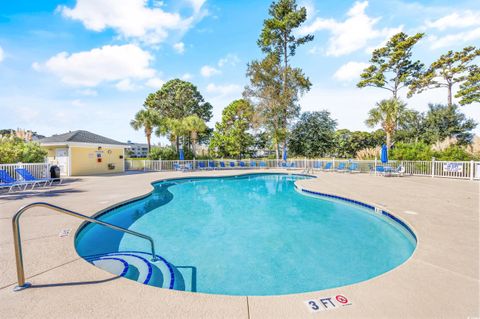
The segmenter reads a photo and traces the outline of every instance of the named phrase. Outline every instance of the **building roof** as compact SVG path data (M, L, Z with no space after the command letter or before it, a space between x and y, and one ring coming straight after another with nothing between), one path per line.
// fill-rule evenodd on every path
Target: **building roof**
M62 134L55 135L41 139L38 141L40 144L44 144L81 143L99 144L120 145L126 145L126 144L115 140L92 133L88 131L82 130L74 131Z

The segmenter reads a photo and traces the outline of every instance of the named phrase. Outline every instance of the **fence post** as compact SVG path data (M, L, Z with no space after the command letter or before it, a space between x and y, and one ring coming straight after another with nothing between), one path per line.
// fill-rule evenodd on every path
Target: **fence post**
M335 170L335 157L333 157L332 160L332 170Z
M377 164L377 158L375 155L374 168L374 174L377 175L377 168L376 170Z
M474 177L474 162L472 159L470 162L470 180L473 181Z
M432 157L432 161L431 176L432 178L435 177L435 157Z

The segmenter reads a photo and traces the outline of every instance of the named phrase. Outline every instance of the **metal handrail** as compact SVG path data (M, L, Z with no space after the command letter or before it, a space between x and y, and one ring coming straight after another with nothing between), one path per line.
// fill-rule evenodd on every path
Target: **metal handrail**
M157 261L158 259L155 253L155 249L153 239L149 236L133 231L96 219L92 218L70 210L62 208L58 206L43 202L36 202L24 206L19 209L13 217L12 220L15 253L18 284L14 289L16 291L22 290L31 286L31 284L25 281L24 268L21 241L19 220L22 214L27 210L33 207L42 207L46 208L91 222L105 226L109 228L142 238L149 241L151 246L152 261Z

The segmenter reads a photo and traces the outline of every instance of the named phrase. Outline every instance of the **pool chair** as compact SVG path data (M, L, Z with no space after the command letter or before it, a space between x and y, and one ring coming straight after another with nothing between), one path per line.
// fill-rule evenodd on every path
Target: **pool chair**
M173 167L175 171L177 171L181 170L180 164L176 163L173 163Z
M184 171L189 171L193 170L193 166L192 163L186 163L184 166L183 172Z
M241 168L245 168L246 166L245 162L244 161L240 161L239 164L239 165Z
M400 165L395 169L390 172L390 173L392 176L396 176L400 177L405 175L405 171L406 171L404 166Z
M221 169L226 169L226 167L225 162L221 161L219 163Z
M0 169L0 188L6 188L10 189L8 191L10 192L16 187L21 190L23 186L23 190L27 190L26 189L31 183L27 181L18 181L11 176L10 175L6 170Z
M262 168L267 168L267 166L266 162L262 161L259 163L259 167Z
M323 168L322 170L325 171L331 171L333 168L332 162L327 162Z
M216 166L214 161L209 161L208 164L208 168L213 170L216 169Z
M200 170L205 170L206 168L205 162L198 162L198 166Z
M386 171L384 166L376 166L375 169L375 174L384 175L386 174Z
M17 174L21 177L23 181L30 182L32 185L32 189L37 185L43 184L44 187L48 185L52 185L54 179L50 178L38 178L32 175L27 169L23 168L16 168L15 170ZM62 180L60 178L59 184L61 184Z
M351 163L347 169L348 172L351 173L360 173L359 166L358 168L358 163Z
M231 168L235 168L236 164L235 166L235 162L231 161L230 163L229 161L229 164Z
M250 163L250 167L252 168L256 168L257 167L257 163L255 161L251 161Z
M346 166L344 162L340 162L338 166L335 170L337 172L345 172L346 170Z

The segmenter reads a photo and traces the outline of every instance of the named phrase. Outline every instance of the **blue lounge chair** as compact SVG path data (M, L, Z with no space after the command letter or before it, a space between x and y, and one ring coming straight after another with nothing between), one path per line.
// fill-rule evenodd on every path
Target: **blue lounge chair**
M319 170L321 170L323 165L323 163L321 162L314 162L313 168Z
M184 166L184 171L193 170L193 166L192 163L186 163Z
M209 161L208 164L209 169L213 169L214 170L216 168L215 163L214 161Z
M13 190L14 187L18 187L20 189L26 190L26 188L32 183L25 181L18 181L11 176L10 175L6 170L1 169L0 172L0 188L9 188L9 192Z
M267 168L267 166L266 162L262 161L259 163L259 167L262 168Z
M180 165L177 163L173 163L174 170L177 171L181 170Z
M375 168L375 172L376 174L385 175L386 171L384 166L376 166Z
M356 163L351 163L347 170L350 173L358 173L361 171L358 168L358 164Z
M225 169L226 167L225 162L221 161L219 162L220 168Z
M336 169L337 172L345 172L346 170L345 164L344 162L340 162L337 168Z
M231 168L234 168L235 166L235 162L232 161L229 163Z
M245 168L246 167L245 162L241 161L240 160L239 165L241 168Z
M198 166L200 170L205 170L206 168L205 162L198 162Z
M34 185L42 184L43 182L43 186L52 185L54 179L48 178L37 178L30 173L27 169L23 168L16 168L15 170L17 174L21 177L23 181L30 182L32 185L32 189L36 186ZM61 180L60 178L60 182L61 184Z
M322 170L325 171L331 171L333 169L332 166L332 162L327 162L323 168Z
M251 161L250 163L250 167L255 168L257 167L257 163L255 161Z

